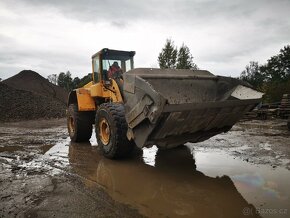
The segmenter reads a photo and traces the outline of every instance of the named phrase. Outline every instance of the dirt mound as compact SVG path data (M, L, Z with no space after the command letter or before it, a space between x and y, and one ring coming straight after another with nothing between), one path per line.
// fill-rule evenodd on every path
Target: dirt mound
M43 118L57 118L64 117L66 108L65 104L56 99L50 97L39 95L35 93L23 90L15 89L5 84L0 83L0 121L8 121L25 120Z
M68 92L62 88L49 82L49 81L40 75L38 73L31 70L23 70L17 74L3 81L3 83L7 85L16 89L24 90L32 92L49 97L55 98L56 99L64 103L66 103L68 95Z

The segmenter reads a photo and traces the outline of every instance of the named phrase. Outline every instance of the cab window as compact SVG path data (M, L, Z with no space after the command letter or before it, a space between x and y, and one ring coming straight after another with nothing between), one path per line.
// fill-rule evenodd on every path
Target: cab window
M93 74L94 82L98 82L99 66L100 68L99 63L99 58L94 58L93 61L93 70L94 76Z

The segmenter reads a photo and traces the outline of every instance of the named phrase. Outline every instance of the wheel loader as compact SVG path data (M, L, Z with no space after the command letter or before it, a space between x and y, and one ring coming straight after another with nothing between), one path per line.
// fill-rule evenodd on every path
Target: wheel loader
M67 123L70 137L73 142L79 142L88 141L91 137L94 124L98 145L105 156L112 159L127 156L136 145L140 148L155 145L164 149L173 148L189 142L194 143L204 141L217 134L229 131L234 124L247 112L255 107L260 101L263 94L252 89L250 85L235 78L216 76L205 70L138 68L134 69L134 51L120 51L105 48L92 56L92 81L81 88L71 91L68 98ZM120 68L112 74L111 70L114 64Z

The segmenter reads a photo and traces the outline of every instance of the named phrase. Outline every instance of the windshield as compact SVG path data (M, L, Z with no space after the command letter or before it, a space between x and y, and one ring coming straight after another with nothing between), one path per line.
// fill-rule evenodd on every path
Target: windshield
M123 73L128 71L132 69L133 69L133 59L131 58L128 59L122 58L118 59L103 59L102 64L103 71L108 71L112 66L116 65L120 67Z
M110 78L115 79L119 78L123 78L122 74L133 69L134 67L134 63L133 58L136 52L132 51L122 51L106 49L102 49L102 50L94 55L92 60L93 64L93 77L95 82L99 81L100 80L109 80Z

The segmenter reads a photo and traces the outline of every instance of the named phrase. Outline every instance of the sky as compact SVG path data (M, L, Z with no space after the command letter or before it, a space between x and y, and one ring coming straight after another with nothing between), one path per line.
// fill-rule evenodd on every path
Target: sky
M102 48L108 48L121 50L136 51L135 62L135 67L158 67L158 55L164 45L167 38L172 39L178 48L183 43L188 46L194 58L194 61L200 69L208 70L216 75L239 76L240 73L250 61L257 61L263 65L270 57L278 53L281 48L290 43L290 0L149 0L48 0L44 1L34 0L0 0L0 78L5 79L25 69L31 69L46 77L51 74L70 71L73 77L81 77L91 72L91 56Z

